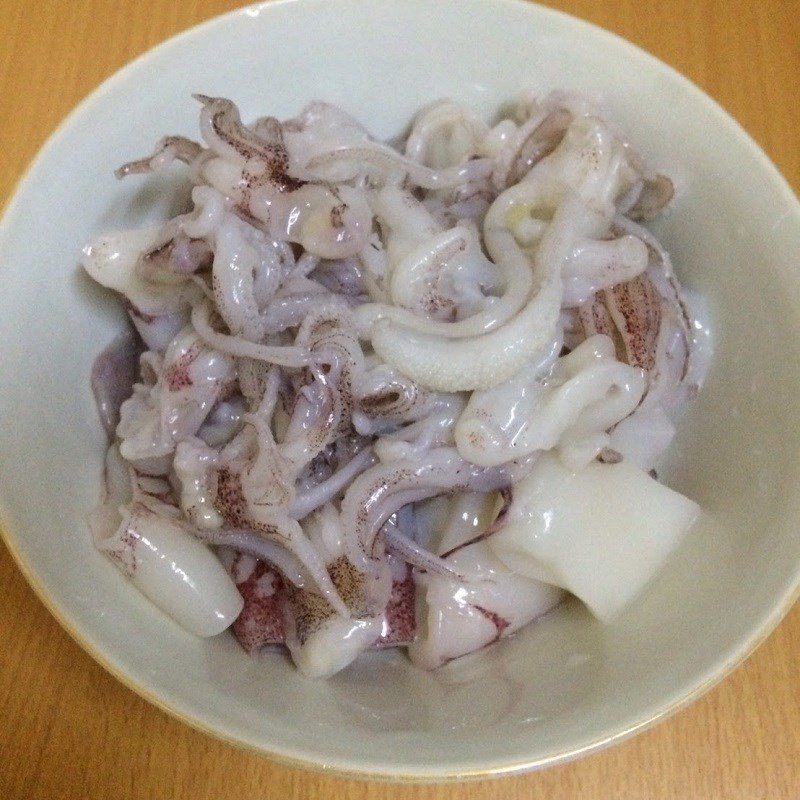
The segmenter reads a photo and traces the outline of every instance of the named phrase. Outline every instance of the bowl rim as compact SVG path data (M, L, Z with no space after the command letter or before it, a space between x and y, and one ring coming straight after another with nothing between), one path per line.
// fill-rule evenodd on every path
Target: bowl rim
M34 593L69 636L104 669L126 687L162 711L195 729L242 750L252 752L285 766L343 778L403 783L456 782L519 774L567 762L603 749L646 730L683 709L705 694L743 663L771 634L800 597L800 566L771 609L749 636L738 642L720 662L710 668L684 693L624 728L566 750L560 749L531 759L513 760L467 770L393 770L380 767L346 766L346 758L330 764L301 755L292 755L245 741L190 714L129 674L82 630L82 625L52 599L47 588L23 554L20 543L25 537L14 531L3 517L0 505L0 537ZM762 148L734 117L696 84L673 67L620 35L572 14L528 0L481 0L500 9L508 7L524 8L533 17L550 18L613 44L647 63L730 128L758 161L773 189L780 192L800 222L800 201L791 186ZM170 36L126 63L89 92L59 123L26 167L0 211L0 249L9 233L10 224L23 189L39 165L85 110L110 91L141 64L166 51L176 43L199 36L223 21L257 16L273 7L316 3L324 0L267 0L221 13Z

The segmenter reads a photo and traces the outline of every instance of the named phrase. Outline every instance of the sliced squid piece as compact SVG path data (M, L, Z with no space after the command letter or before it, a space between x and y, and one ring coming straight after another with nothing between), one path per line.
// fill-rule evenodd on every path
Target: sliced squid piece
M176 159L186 164L191 164L202 154L203 148L197 143L185 137L173 135L164 137L157 143L152 154L143 158L123 164L114 173L117 178L121 178L131 175L162 171L171 165Z
M223 519L214 506L216 494L216 470L219 460L219 453L200 439L191 437L177 444L173 466L179 489L179 504L182 511L190 522L198 528L211 529L223 527Z
M254 653L269 645L283 645L285 637L283 606L285 599L284 582L279 572L267 562L259 560L250 555L239 552L226 547L220 547L218 553L221 561L229 573L243 599L243 609L230 629L236 639L248 653Z
M490 548L503 563L520 575L562 587L579 597L599 619L609 623L638 595L661 568L698 518L699 508L693 501L659 483L626 461L615 464L592 463L580 471L572 471L551 454L544 454L527 477L514 487L514 498L502 528L487 540Z
M171 516L159 513L139 502L119 508L122 519L119 527L97 540L96 544L145 596L186 630L198 636L207 637L220 633L234 622L243 608L243 599L219 559Z
M661 455L670 444L676 433L675 426L661 406L656 405L652 407L641 407L628 417L617 424L610 434L608 447L638 468L648 472L656 466Z
M389 429L393 429L399 424L418 421L428 416L437 409L442 396L428 392L399 372L385 365L380 365L371 369L360 370L354 375L353 392L354 409L352 415L354 427L361 435L371 435Z
M406 326L383 320L376 321L371 333L371 342L378 355L426 388L448 392L490 388L511 377L545 344L558 322L562 291L560 269L572 246L574 217L565 209L561 214L557 213L537 249L534 260L533 277L534 288L521 310L504 325L484 335L453 339L418 332ZM502 246L515 259L526 259L510 232L497 229L494 235L495 250Z
M91 373L91 387L102 423L109 438L113 439L120 417L120 409L123 402L132 394L137 375L139 358L142 351L141 343L132 330L126 330L112 341L94 360Z
M385 648L409 645L415 639L416 633L415 604L415 586L411 567L400 558L390 553L388 557L392 580L392 587L391 594L384 613L381 635L374 645L380 648Z
M156 383L150 386L140 383L135 385L133 395L122 404L117 434L121 440L120 450L123 456L150 474L164 474L178 442L196 434L205 419L222 394L229 388L236 375L233 359L207 347L191 328L185 328L169 345Z
M268 331L268 323L262 309L279 288L284 272L284 256L283 247L228 212L218 225L214 235L213 286L216 309L234 335L241 335L250 341L260 342Z
M344 552L352 563L366 571L374 560L379 531L389 518L405 505L439 495L468 490L489 491L510 485L515 478L513 465L484 468L465 461L454 448L445 447L429 450L423 458L405 460L400 459L373 466L355 479L346 492L342 504L342 526L345 533Z
M472 109L450 101L438 101L422 109L416 116L405 145L405 156L434 169L443 169L463 163L476 154L482 141L488 133L488 126Z
M325 562L332 581L350 614L338 613L323 596L294 588L290 589L285 614L286 644L297 667L308 677L328 677L343 669L367 648L379 641L384 631L384 616L392 591L392 573L386 558L379 558L370 570L365 572L354 566L344 553L344 536L338 512L329 504L306 520L306 530L310 540Z
M377 143L366 143L359 146L343 146L314 157L306 164L305 171L316 180L325 181L346 182L365 172L372 174L379 180L386 183L400 183L405 177L413 185L426 189L448 189L457 187L477 178L489 176L493 168L490 159L475 159L443 169L432 169L400 154L388 146Z
M328 478L297 495L289 511L290 516L296 519L301 519L324 504L329 502L343 492L356 477L375 463L377 459L370 447L366 447L355 455Z
M400 459L409 459L435 448L454 445L454 427L466 405L466 397L461 394L442 394L435 396L433 407L428 416L405 426L393 433L386 433L377 440L374 447L376 455L384 463Z
M697 394L705 379L712 347L708 331L707 310L691 296L691 303L674 276L669 256L648 230L618 215L613 226L616 230L634 235L646 244L650 261L647 271L634 279L597 293L592 299L577 309L579 326L587 336L600 331L609 335L616 341L618 358L648 370L648 390L637 416L645 422L645 429L650 429L655 418L651 413L659 409L674 423L683 407ZM649 443L654 444L658 438L668 444L663 425L657 424L655 437L649 437ZM646 460L654 460L658 455L654 450Z
M376 321L383 319L406 325L419 332L455 338L486 333L500 326L521 308L532 284L531 268L527 258L508 247L502 232L494 237L498 264L494 264L484 256L475 228L457 226L435 234L409 251L392 266L388 287L393 303L371 303L360 306L354 311L361 330L369 332Z
M604 289L608 290L635 278L646 270L648 263L648 251L644 242L635 236L625 235L613 240L585 240L577 243L573 252L565 262L562 272L564 284L563 307L570 308L578 306L590 299L596 292Z
M342 110L330 104L319 101L313 101L304 108L298 116L284 121L281 125L283 137L289 158L289 166L291 173L304 178L312 177L305 173L305 165L313 158L321 154L329 152L343 145L354 147L370 142L372 138L367 130L354 118Z
M561 600L563 593L560 589L512 571L494 554L484 540L459 548L445 560L465 579L457 580L447 576L416 573L418 637L408 648L410 659L421 668L434 669L455 658L475 651L514 632L551 609Z
M527 275L534 288L524 296L510 291L478 316L484 324L480 335L469 329L469 335L451 340L411 325L378 318L369 332L374 350L382 358L425 387L443 391L488 389L510 378L544 345L548 335L556 326L563 297L562 268L586 236L596 236L607 228L614 216L614 200L633 179L623 144L596 118L579 118L571 125L559 147L532 170L526 181L504 192L487 212L483 236L490 256L510 276ZM530 239L529 226L535 225L533 267L531 274L527 257L517 241ZM625 256L635 269L643 268L639 258ZM474 325L475 318L454 323L461 326ZM522 300L521 310L509 304ZM482 317L496 313L495 320Z
M141 259L147 254L165 243L165 225L155 225L140 230L124 231L99 237L84 248L81 263L88 274L99 283L122 294L125 299L131 319L148 348L163 352L168 342L187 323L190 304L199 298L200 289L184 275L171 273L158 282L144 279L137 268Z
M642 370L616 361L613 342L606 336L598 335L587 340L572 352L557 361L549 371L543 374L532 368L530 376L524 373L497 388L473 394L455 429L456 444L461 455L472 462L484 466L497 465L538 451L558 448L562 459L577 468L591 461L609 442L607 430L633 412L646 390L646 376Z

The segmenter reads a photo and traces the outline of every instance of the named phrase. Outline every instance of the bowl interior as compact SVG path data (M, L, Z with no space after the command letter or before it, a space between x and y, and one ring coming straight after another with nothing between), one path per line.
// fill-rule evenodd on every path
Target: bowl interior
M664 65L610 34L555 12L508 0L340 0L268 3L220 18L162 45L112 78L76 110L37 159L8 210L0 236L0 342L0 501L10 546L42 598L87 649L136 689L194 724L283 758L382 775L429 777L511 770L560 758L623 734L668 710L736 662L785 611L798 582L798 452L796 381L800 375L800 212L797 201L773 167L740 128L703 94ZM197 114L190 92L232 96L247 118L267 113L288 117L313 97L343 105L381 136L395 135L421 104L446 95L471 104L489 116L524 90L562 87L596 94L654 166L678 178L680 199L656 227L686 285L705 293L712 306L717 351L706 390L683 424L666 473L669 484L699 501L705 512L701 523L639 602L610 628L594 623L577 603L569 603L520 635L431 674L415 670L400 653L369 655L327 683L305 681L279 654L249 660L228 635L204 642L184 633L147 603L91 546L84 516L98 498L103 439L88 388L91 358L118 330L123 316L111 296L90 284L76 267L81 245L94 233L163 216L182 196L181 174L116 182L110 171L119 163L145 153L164 132L195 134Z

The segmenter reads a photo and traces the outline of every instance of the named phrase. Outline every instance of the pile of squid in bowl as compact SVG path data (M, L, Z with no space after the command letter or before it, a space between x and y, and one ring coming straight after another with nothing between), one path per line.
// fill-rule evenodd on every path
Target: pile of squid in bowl
M689 530L700 511L694 502L658 482L654 467L674 436L678 417L700 389L711 355L703 302L678 286L668 254L644 225L673 200L673 181L649 170L633 146L584 96L557 92L523 97L511 115L491 126L465 106L443 100L421 108L404 137L382 144L355 119L332 105L314 101L292 120L264 117L246 125L231 100L199 95L202 144L180 136L162 138L152 155L119 168L120 177L184 166L194 186L188 212L148 228L105 235L85 247L82 264L92 278L120 294L133 325L96 358L91 383L109 437L103 502L89 517L95 543L146 596L191 633L211 637L229 628L247 652L284 646L303 674L325 678L344 668L368 648L405 647L413 663L430 670L516 632L574 594L602 621L611 621L640 593Z

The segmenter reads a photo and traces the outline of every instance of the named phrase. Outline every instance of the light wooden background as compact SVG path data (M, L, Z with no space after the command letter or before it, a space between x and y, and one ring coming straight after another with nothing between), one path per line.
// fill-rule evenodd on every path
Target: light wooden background
M63 632L36 599L4 549L0 545L0 800L127 798L242 800L246 798L376 798L521 800L525 798L740 800L797 800L800 796L800 607L796 607L771 638L746 665L694 706L653 730L608 751L533 775L465 785L401 787L350 781L283 768L199 734L145 703L103 671ZM797 191L800 185L800 1L784 0L558 0L551 4L615 31L677 67L724 105L763 146ZM174 33L236 5L228 0L0 0L0 204L4 204L29 160L62 117L98 83L136 55Z

